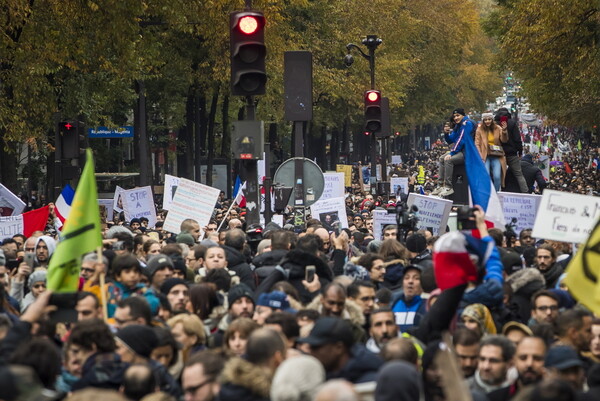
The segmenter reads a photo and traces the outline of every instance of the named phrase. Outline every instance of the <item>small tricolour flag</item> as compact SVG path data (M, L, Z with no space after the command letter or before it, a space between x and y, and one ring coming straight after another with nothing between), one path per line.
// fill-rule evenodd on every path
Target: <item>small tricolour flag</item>
M68 183L63 189L60 194L55 203L55 211L56 215L60 222L59 230L61 230L71 209L71 206L75 192L71 186Z

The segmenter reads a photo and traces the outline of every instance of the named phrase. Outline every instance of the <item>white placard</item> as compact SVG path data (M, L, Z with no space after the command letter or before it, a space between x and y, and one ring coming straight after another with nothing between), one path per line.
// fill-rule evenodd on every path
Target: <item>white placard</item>
M338 197L343 197L345 193L345 189L344 182L345 177L344 173L332 172L327 172L323 174L324 178L324 189L319 201L324 200L330 199Z
M123 205L122 192L125 191L124 189L119 186L116 186L116 187L113 200L113 210L117 211L119 213L123 212Z
M169 210L176 192L177 186L178 188L180 178L171 175L165 174L165 181L163 195L163 210Z
M4 238L11 237L16 234L22 234L24 230L24 224L23 215L18 215L16 216L12 216L0 217L0 238Z
M272 222L278 224L282 229L284 225L284 216L282 215L273 215L271 219Z
M112 199L98 199L98 203L100 206L104 206L106 210L106 217L107 221L112 221L114 216L113 205L114 200Z
M346 212L345 199L344 197L338 197L325 200L319 200L310 206L312 218L319 219L323 224L324 228L330 231L335 231L336 228L348 228L348 221Z
M153 228L155 225L157 220L156 215L156 210L153 198L152 190L150 186L145 186L123 191L121 194L123 201L123 209L126 222L130 222L134 218L139 218L144 217L149 220L148 227Z
M530 229L534 226L535 220L542 196L540 195L526 194L506 192L499 192L498 195L503 209L503 213L507 224L511 224L513 218L517 219L514 231L518 234L524 229Z
M184 178L180 178L179 185L163 226L165 230L174 233L179 233L181 224L186 219L195 219L201 227L207 226L211 217L220 192L218 188L210 187Z
M600 197L576 194L545 189L543 193L533 229L532 237L566 242L581 243L586 241L592 230L600 215Z
M391 177L390 180L390 184L391 190L390 197L394 197L395 195L398 199L398 197L400 193L398 188L401 188L401 192L408 194L409 192L409 181L408 177Z
M396 215L395 213L388 213L387 210L379 210L375 209L372 213L373 219L373 230L374 238L379 240L383 240L383 231L384 227L391 224L395 225L397 224Z
M414 193L410 193L407 202L408 206L416 205L418 208L418 229L433 229L434 235L440 235L445 234L449 216L453 203L453 202L449 200Z
M7 188L4 185L0 184L0 216L16 216L21 214L25 208L26 204L18 197L14 194Z
M402 157L399 155L392 155L391 162L394 165L403 163L402 162Z

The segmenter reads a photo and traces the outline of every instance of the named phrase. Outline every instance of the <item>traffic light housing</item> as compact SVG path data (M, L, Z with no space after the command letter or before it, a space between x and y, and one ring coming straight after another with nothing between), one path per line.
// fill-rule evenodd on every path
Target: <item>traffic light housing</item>
M236 121L232 123L232 140L233 158L241 160L259 160L263 158L264 146L264 121L246 120Z
M81 153L81 148L85 141L84 130L85 128L83 123L79 121L61 121L59 124L59 136L61 153L60 156L63 159L76 159L80 157Z
M256 11L244 11L230 13L230 46L231 68L231 91L233 95L248 96L265 94L267 77L265 65L266 49L264 42L264 35L265 19L263 13Z
M365 115L365 131L372 133L376 133L380 131L382 127L382 120L381 97L381 92L377 90L369 90L364 93Z

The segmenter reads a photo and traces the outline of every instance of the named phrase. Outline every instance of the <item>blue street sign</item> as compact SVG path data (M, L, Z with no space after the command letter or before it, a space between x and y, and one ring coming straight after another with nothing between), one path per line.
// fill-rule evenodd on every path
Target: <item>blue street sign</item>
M126 138L134 136L134 126L125 126L121 127L112 129L106 127L88 128L88 138Z

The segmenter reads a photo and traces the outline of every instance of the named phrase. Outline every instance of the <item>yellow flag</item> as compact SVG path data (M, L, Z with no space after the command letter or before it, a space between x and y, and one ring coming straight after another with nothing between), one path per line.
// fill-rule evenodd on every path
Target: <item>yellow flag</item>
M344 186L347 187L351 187L352 185L352 166L350 165L338 165L340 164L336 165L336 171L339 172L343 172L344 174Z
M99 208L97 200L97 189L94 171L94 163L91 149L86 149L87 160L74 196L69 214L63 228L60 240L49 264L47 280L49 290L59 293L76 292L79 286L80 266L81 257L85 254L95 250L102 245L102 241Z
M585 245L580 247L576 255L570 262L566 271L567 275L563 282L568 286L570 292L579 302L587 307L596 314L600 314L600 221L598 221L592 231Z

